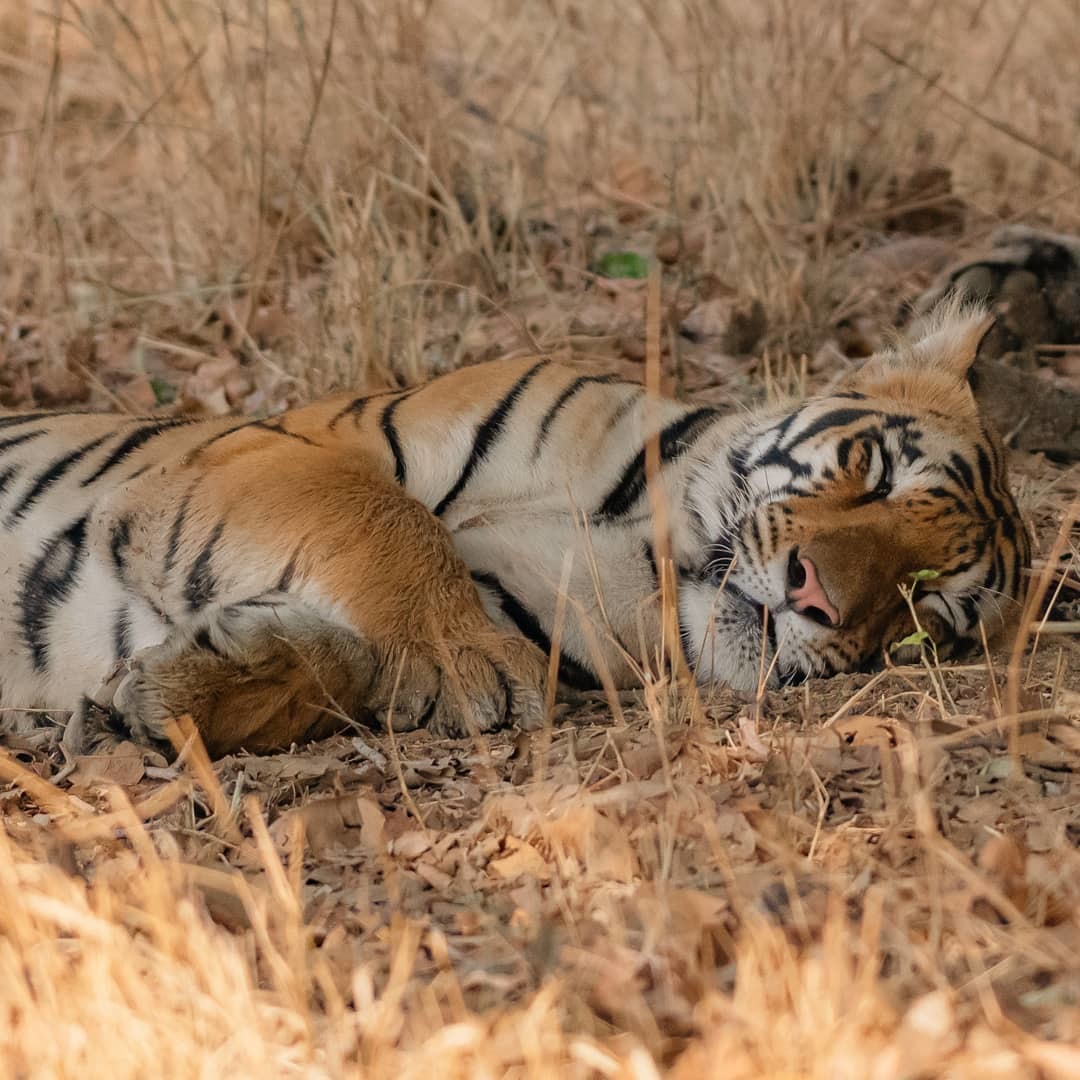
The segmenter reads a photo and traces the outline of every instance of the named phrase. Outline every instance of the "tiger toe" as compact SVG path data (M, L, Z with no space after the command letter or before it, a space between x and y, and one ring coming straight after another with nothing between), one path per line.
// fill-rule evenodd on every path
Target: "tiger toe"
M543 688L544 659L536 648L514 635L490 634L489 640L445 650L440 690L427 726L435 734L448 737L461 737L514 726L529 730L540 726L543 720L544 700Z

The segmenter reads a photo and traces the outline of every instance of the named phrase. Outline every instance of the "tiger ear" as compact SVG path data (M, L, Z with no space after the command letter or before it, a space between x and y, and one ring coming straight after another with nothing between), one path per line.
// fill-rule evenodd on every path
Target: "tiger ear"
M946 301L914 328L915 333L908 343L898 349L894 361L896 368L906 367L924 371L935 370L949 373L964 381L978 354L980 346L997 319L983 308Z
M967 381L968 372L975 361L981 344L996 320L985 309L950 298L909 329L908 336L870 358L850 381L855 389L911 399L935 386L935 393L945 393L956 396L956 405L967 411L974 411L974 399Z

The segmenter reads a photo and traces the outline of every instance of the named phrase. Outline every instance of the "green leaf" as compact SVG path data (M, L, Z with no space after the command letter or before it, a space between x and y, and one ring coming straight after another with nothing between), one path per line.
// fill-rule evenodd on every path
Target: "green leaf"
M909 575L913 581L919 582L937 579L940 575L940 571L929 569L922 569L913 572Z
M597 270L601 275L611 278L636 279L645 279L648 274L648 262L646 258L634 252L622 251L608 252L597 261Z
M158 405L166 405L171 404L175 401L177 394L176 388L169 382L157 376L151 376L149 380L150 386L153 392Z
M905 646L918 646L930 640L930 636L926 630L917 630L908 635L890 646L890 651L894 652Z

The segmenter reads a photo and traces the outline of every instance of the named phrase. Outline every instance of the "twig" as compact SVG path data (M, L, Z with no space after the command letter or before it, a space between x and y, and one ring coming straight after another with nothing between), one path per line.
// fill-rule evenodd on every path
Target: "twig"
M393 723L395 702L400 684L406 658L404 651L398 666L387 712L386 725L391 751L391 756L403 799L407 807L422 828L427 828L423 816L419 808L406 785L401 757L399 752Z

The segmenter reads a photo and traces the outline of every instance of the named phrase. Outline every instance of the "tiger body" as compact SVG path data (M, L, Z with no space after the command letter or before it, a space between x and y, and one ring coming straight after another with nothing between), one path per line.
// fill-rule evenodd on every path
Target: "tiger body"
M574 551L573 593L586 596L591 589L589 561L620 570L603 592L616 626L632 629L655 587L644 494L622 513L602 509L629 462L622 448L642 445L646 433L645 396L640 385L589 380L560 410L560 422L573 426L573 440L519 440L512 429L500 431L496 456L474 455L475 433L490 418L491 402L533 385L508 423L535 428L535 414L580 380L575 370L524 359L466 369L416 390L330 397L269 422L241 422L227 418L191 422L97 414L7 416L0 450L9 479L0 506L8 536L0 560L5 580L18 583L0 610L3 700L70 709L120 661L164 641L170 633L220 608L272 593L288 592L333 623L366 633L339 601L347 589L305 562L315 533L326 532L327 521L312 519L307 493L285 485L251 491L264 459L275 474L291 462L338 498L351 479L375 498L381 485L398 485L437 518L474 574L491 616L513 628L503 608L521 605L549 634L565 552ZM569 683L593 684L594 676L570 658L588 651L573 618L563 630ZM404 580L410 579L410 522L384 536ZM714 415L666 401L655 403L655 427ZM606 655L618 683L631 677L624 656L607 641ZM457 498L446 497L467 472L470 480ZM334 484L352 457L359 467ZM49 489L63 482L63 497Z
M100 705L138 734L160 737L169 716L192 714L213 752L277 747L340 725L340 714L375 713L398 727L426 723L448 732L539 721L548 651L557 640L559 679L572 686L635 685L668 647L661 607L654 491L662 490L667 528L659 550L670 552L678 599L678 633L696 677L739 687L864 667L902 633L910 616L896 586L921 569L937 570L918 606L938 642L964 644L1004 623L1028 558L1026 535L1006 483L1001 447L983 426L964 378L984 320L953 312L914 347L870 364L849 389L791 407L733 414L649 397L642 387L539 358L498 361L456 371L419 388L362 395L338 394L268 421L143 419L97 414L25 414L0 417L0 568L8 585L0 610L0 690L4 706L73 710L72 736L83 737L88 706ZM649 490L646 443L655 438L660 487Z

